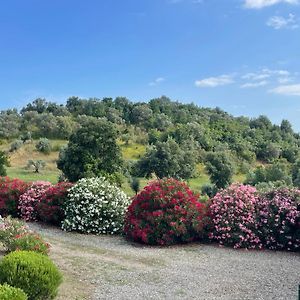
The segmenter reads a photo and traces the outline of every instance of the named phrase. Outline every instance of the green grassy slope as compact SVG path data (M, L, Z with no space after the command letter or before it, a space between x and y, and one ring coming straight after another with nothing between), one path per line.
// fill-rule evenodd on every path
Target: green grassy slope
M56 162L61 147L67 144L67 141L59 140L51 140L51 143L53 151L48 155L38 152L35 148L36 141L23 145L20 149L15 152L10 154L9 158L10 162L10 167L7 168L7 176L14 178L18 178L28 182L31 181L42 180L49 181L53 183L57 183L60 172L57 168ZM146 146L134 143L127 145L120 143L120 145L124 160L137 160L146 152ZM203 164L197 164L197 177L193 178L188 181L189 186L195 191L199 192L202 186L210 182L209 177L206 173ZM25 168L29 159L35 160L40 159L46 161L46 167L39 173L34 173L33 170L28 170ZM125 182L121 188L129 195L133 195L133 191L130 187L129 183ZM239 182L244 181L244 175L236 175L233 180ZM8 150L11 144L7 143L4 143L0 146L0 150ZM145 186L149 180L145 178L140 178L141 188Z

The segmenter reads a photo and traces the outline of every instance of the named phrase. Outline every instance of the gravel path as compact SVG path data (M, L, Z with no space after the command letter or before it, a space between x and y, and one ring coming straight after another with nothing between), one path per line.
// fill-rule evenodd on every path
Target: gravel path
M229 300L258 299L266 300L270 299L297 300L300 281L300 257L299 253L235 250L211 245L195 244L164 248L143 246L129 243L121 237L111 236L90 236L64 232L57 229L36 224L30 225L49 240L53 247L52 251L63 260L68 260L72 270L79 269L75 276L81 276L82 288L90 289L91 293L89 297L81 299L183 299L201 299L208 300L212 299Z

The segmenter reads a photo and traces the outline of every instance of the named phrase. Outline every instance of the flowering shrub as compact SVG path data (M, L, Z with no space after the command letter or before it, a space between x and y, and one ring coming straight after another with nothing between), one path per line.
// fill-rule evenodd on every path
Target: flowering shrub
M37 213L36 208L39 201L40 201L43 194L51 185L51 183L49 182L41 181L37 181L33 183L32 184L27 191L20 196L19 200L19 204L18 208L19 208L22 219L26 220L27 221L32 221L37 219Z
M24 193L28 187L28 184L21 180L17 179L12 179L8 177L0 177L0 214L4 216L8 215L12 215L14 217L18 216L19 212L18 211L18 202L20 195Z
M23 234L29 231L28 227L21 221L11 218L12 217L2 218L0 216L0 244L8 251L10 247L10 244L12 240L15 236Z
M49 223L56 225L60 225L64 218L64 213L63 206L67 198L68 189L71 188L72 184L65 182L61 182L53 186L50 186L41 196L40 200L37 204L37 210L38 218L43 221Z
M22 250L38 252L42 254L47 255L49 252L50 245L43 240L39 234L31 232L28 232L21 234L14 236L14 237L9 244L9 247L8 252L10 252L18 250Z
M12 219L10 216L6 218L0 218L0 243L8 253L17 250L28 250L32 251L39 252L46 255L49 251L50 244L44 242L40 235L34 232L30 231L28 227L23 222L16 219Z
M257 233L258 231L258 223L256 217L256 210L259 200L256 189L251 186L234 184L226 189L220 191L211 199L209 207L209 215L211 219L209 238L217 241L221 244L233 246L235 248L247 248L251 249L256 248L262 248L262 243Z
M300 190L295 189L281 188L262 194L257 207L257 217L259 225L259 231L260 237L266 248L273 249L284 249L298 251L300 250Z
M132 203L129 207L126 215L124 231L127 237L133 240L149 244L168 245L180 242L188 242L193 240L202 235L205 212L205 205L198 201L198 196L191 191L185 183L172 179L163 179L152 182L142 190L139 194L135 196Z
M121 191L118 187L112 185L102 177L97 177L95 178L84 178L78 181L74 186L69 189L68 196L65 207L65 219L62 223L62 228L65 230L75 230L80 232L101 234L99 233L116 233L122 231L125 211L129 204L129 200L125 193Z

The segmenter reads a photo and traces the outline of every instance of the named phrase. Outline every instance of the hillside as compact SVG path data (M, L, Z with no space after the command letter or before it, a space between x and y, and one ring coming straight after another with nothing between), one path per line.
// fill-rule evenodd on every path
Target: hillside
M257 118L235 117L217 108L205 108L192 104L185 104L173 101L164 96L145 102L132 102L124 97L96 99L98 98L83 99L76 97L69 97L65 105L52 102L42 99L37 99L23 107L20 111L13 109L0 112L0 150L9 150L11 142L25 141L22 147L14 153L9 153L11 166L7 169L9 176L22 178L26 180L44 179L55 182L59 175L56 163L61 146L65 145L72 134L87 124L100 120L112 125L117 133L119 146L126 164L121 173L142 178L141 185L145 185L146 177L150 178L153 173L158 174L158 168L162 161L154 166L149 163L149 159L153 159L153 154L160 161L169 150L165 163L172 165L174 159L177 170L167 171L162 169L162 176L174 176L187 180L193 189L198 190L205 184L209 183L208 168L208 160L222 157L226 162L232 174L230 181L244 181L247 176L260 165L265 166L274 165L273 173L280 169L281 177L271 176L271 181L283 181L288 183L295 179L298 183L297 175L295 170L292 178L291 170L297 168L296 163L300 156L300 135L293 131L291 124L286 120L282 120L280 125L273 124L265 115ZM31 139L36 140L40 138L48 138L51 142L53 151L48 156L35 151L34 142L28 143ZM39 174L35 174L31 171L24 169L29 159L46 161L46 168ZM146 171L139 166L132 168L135 163L140 161L148 166ZM132 193L127 183L123 186L127 192Z

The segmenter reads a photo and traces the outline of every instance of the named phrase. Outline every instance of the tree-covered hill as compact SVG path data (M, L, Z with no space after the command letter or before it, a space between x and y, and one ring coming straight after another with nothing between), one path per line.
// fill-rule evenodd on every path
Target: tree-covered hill
M133 176L148 176L152 173L188 179L197 176L197 164L204 163L209 173L215 173L221 169L230 177L234 174L247 173L259 164L275 164L280 169L285 168L284 173L292 175L292 168L296 174L295 168L296 162L299 157L300 135L293 131L291 124L286 120L282 120L281 125L274 125L265 115L257 118L235 117L218 108L205 108L192 104L185 104L173 101L163 96L146 102L133 102L124 97L97 99L98 98L83 99L76 97L72 97L67 100L65 105L50 102L45 99L37 99L28 104L19 111L13 108L0 113L0 139L11 141L17 139L26 140L26 137L56 139L67 139L80 128L84 127L100 118L102 122L110 123L117 133L118 140L125 145L129 145L133 143L146 146L147 150L137 163L130 160L126 161L124 173L129 173ZM221 186L222 185L217 179L214 183Z

